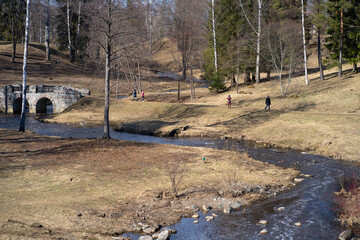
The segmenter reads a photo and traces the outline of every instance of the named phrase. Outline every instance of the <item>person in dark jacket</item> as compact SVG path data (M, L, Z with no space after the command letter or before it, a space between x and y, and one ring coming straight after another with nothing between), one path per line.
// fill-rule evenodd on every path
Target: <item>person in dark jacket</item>
M265 110L268 108L270 110L271 101L269 96L268 95L265 101L265 105L266 104Z

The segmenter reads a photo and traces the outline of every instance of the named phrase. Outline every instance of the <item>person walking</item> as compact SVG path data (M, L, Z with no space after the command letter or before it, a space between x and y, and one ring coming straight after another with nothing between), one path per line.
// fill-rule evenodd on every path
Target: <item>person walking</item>
M142 101L144 101L144 90L142 90L141 97Z
M231 101L232 99L230 95L229 94L227 98L228 108L231 108Z
M137 101L137 92L135 88L132 95L133 96L133 100Z
M269 111L270 109L271 101L269 95L268 95L265 101L266 106L265 109L266 111L267 107Z

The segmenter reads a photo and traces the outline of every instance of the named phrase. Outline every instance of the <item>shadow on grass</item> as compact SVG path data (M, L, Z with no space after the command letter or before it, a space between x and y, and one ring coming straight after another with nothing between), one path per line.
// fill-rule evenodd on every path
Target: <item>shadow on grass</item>
M153 136L155 135L159 136L161 135L170 136L168 137L174 136L177 130L178 129L174 129L174 130L167 133L164 133L160 130L161 128L171 126L177 124L178 122L157 121L136 121L138 122L126 123L122 123L115 127L115 130L119 132L133 133L136 134Z
M237 130L242 130L252 125L260 125L266 122L272 121L273 120L279 117L284 114L288 113L292 111L303 111L311 109L316 105L311 103L309 104L298 104L293 108L285 110L279 110L275 109L269 110L262 109L257 111L253 111L236 117L227 121L215 123L216 124L207 125L207 127L211 127L223 125L231 129L233 128Z

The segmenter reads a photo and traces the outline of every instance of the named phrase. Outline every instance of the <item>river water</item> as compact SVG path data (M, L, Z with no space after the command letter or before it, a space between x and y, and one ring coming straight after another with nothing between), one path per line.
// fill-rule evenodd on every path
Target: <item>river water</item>
M291 189L268 199L263 202L251 205L244 210L236 211L229 215L218 213L218 217L212 222L207 222L202 215L198 224L193 224L193 219L184 219L179 223L173 226L178 232L171 236L171 240L179 240L192 239L197 240L220 239L248 239L325 240L337 239L342 230L335 213L336 206L333 192L339 190L339 182L344 176L353 177L359 177L360 165L346 163L321 156L303 153L292 150L280 150L269 148L258 148L244 142L231 142L231 149L236 148L240 151L247 151L252 158L285 167L295 167L303 173L313 175L312 179L307 177L302 183L298 184ZM36 121L31 116L26 119L26 129L42 135L81 138L96 138L102 136L103 127L78 127L61 124L47 124ZM111 130L111 137L115 139L141 142L167 144L224 149L230 145L228 141L222 140L200 139L172 139L121 133ZM20 117L11 115L0 115L0 128L18 129ZM264 226L257 224L262 219L268 220L268 224ZM269 232L265 235L260 235L259 233L264 227ZM137 234L128 234L134 239L139 239ZM302 222L300 227L295 226L295 222ZM285 207L284 211L276 211L280 207Z

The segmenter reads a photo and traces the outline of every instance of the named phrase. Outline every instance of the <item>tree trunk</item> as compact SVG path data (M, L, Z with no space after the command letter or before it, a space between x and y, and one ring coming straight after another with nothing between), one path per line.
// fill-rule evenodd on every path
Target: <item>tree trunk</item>
M152 0L148 0L148 24L147 22L148 28L148 34L149 40L148 38L149 44L149 54L150 56L152 55L152 51L153 35L152 30L153 26L152 11Z
M250 72L245 72L244 75L244 82L245 84L251 82L250 76Z
M343 45L343 29L344 25L343 18L343 9L341 9L341 27L340 42L339 59L339 68L338 77L342 77L342 61Z
M50 0L46 0L45 4L45 12L46 16L45 23L45 37L46 55L46 61L50 61L50 27L50 14L49 10L50 4Z
M191 96L191 101L194 101L195 97L194 95L195 91L194 86L193 75L193 71L192 62L190 65L190 82L191 80L190 84Z
M267 70L267 81L270 81L271 77L271 70L269 67Z
M322 80L324 80L324 76L323 69L322 61L321 46L321 30L320 27L317 31L318 36L316 37L318 37L317 41L318 55L318 62L319 66L320 78Z
M305 77L305 81L306 85L309 85L308 76L307 66L307 62L306 45L305 31L304 14L304 0L301 0L302 8L302 29L303 41L304 57L304 67Z
M256 66L256 83L260 83L260 50L261 30L261 18L262 0L258 0L258 23L257 40L257 49Z
M111 55L111 24L112 26L111 17L111 10L112 12L111 5L112 1L111 0L107 0L108 20L107 25L108 31L106 35L106 50L105 48L106 56L105 77L105 96L104 117L104 128L103 139L110 139L109 122L109 116L110 96L110 85Z
M12 23L12 27L11 25L12 29L12 50L13 48L12 55L12 63L15 63L16 53L16 43L15 28L15 21L13 18Z
M216 34L215 21L215 5L214 0L212 0L212 24L213 38L214 54L214 61L215 71L217 74L218 70L218 67L217 52Z
M239 83L240 75L240 71L239 67L237 67L236 82L236 89L237 95L239 92Z
M26 87L27 67L27 60L28 48L29 22L29 18L30 0L27 0L26 16L25 35L24 55L23 60L23 74L22 93L22 107L20 124L19 131L24 132L25 130L25 126L26 106Z
M71 37L71 28L70 11L70 0L67 0L67 25L68 41L68 45L71 61L72 62L76 61L75 60L74 52L73 47L73 45Z
M358 73L357 65L358 64L354 62L353 65L353 72Z

